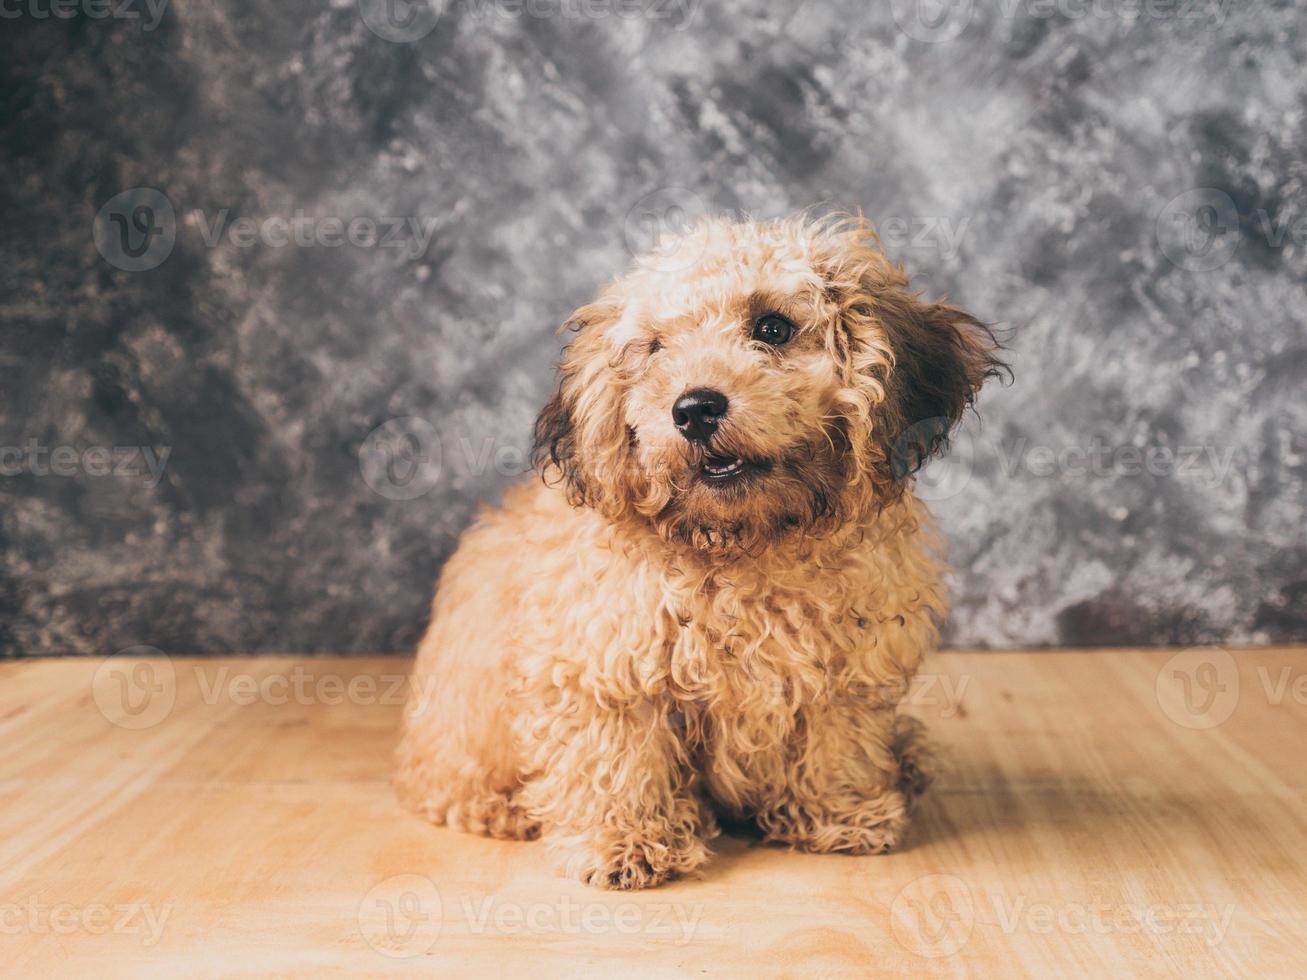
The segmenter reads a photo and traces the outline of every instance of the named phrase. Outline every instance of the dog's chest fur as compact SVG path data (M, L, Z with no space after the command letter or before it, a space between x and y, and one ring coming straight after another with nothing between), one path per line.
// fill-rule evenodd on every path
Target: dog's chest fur
M737 753L766 752L792 742L805 713L852 704L875 708L892 706L903 696L904 683L935 639L936 620L945 610L933 532L925 515L910 498L863 529L849 529L837 539L771 549L758 558L714 560L671 551L660 539L626 539L591 513L554 512L554 573L534 579L525 592L517 640L526 687L545 699L559 685L617 711L656 712L682 731L688 747L697 751L713 739ZM589 594L605 596L603 603L576 601Z
M714 563L647 548L613 550L605 544L595 550L596 564L581 577L618 580L600 587L615 600L599 618L573 625L589 638L602 638L601 648L579 654L592 660L591 680L607 689L596 693L611 703L647 702L673 714L693 737L702 721L723 728L748 717L756 732L746 740L787 741L799 722L800 706L829 706L857 699L865 704L892 705L902 697L904 681L935 639L936 622L945 606L931 528L909 503L860 532L790 550L775 549L760 559L739 559Z
M841 697L873 695L866 689L898 682L907 666L915 664L932 626L931 615L942 603L933 575L913 572L921 558L906 553L912 544L898 536L879 543L816 554L792 564L727 566L706 576L669 573L665 579L667 590L661 615L675 621L676 631L667 638L664 664L668 692L675 700L728 716L770 707L792 717L798 705L828 703Z

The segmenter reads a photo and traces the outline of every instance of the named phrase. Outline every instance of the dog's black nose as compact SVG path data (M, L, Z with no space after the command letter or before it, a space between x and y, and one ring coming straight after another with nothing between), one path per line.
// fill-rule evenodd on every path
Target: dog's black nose
M676 427L686 439L705 443L709 442L716 430L720 418L726 414L729 403L725 395L716 390L701 388L688 391L678 398L673 407L672 414Z

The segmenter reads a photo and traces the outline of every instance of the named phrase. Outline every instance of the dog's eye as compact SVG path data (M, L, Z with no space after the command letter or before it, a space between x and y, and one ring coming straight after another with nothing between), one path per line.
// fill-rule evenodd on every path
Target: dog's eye
M648 354L652 355L663 349L663 345L658 337L654 337L648 341L646 349Z
M774 346L779 346L788 342L793 336L795 328L791 322L779 314L769 313L758 318L755 322L752 333L752 339Z

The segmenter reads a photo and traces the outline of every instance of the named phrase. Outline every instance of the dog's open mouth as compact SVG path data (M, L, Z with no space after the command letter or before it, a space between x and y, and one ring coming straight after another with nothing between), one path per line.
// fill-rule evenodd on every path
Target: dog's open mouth
M712 484L725 484L734 482L766 468L766 462L747 460L739 456L711 454L704 457L700 465L699 476L705 481Z

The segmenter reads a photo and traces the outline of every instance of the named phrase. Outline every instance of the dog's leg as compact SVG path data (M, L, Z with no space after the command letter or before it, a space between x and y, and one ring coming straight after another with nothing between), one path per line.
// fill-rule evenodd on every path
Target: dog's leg
M524 735L533 773L523 791L532 816L542 822L543 838L562 859L567 876L602 887L624 889L649 887L699 868L710 856L705 842L717 833L712 815L698 797L682 741L664 706L601 706L594 696L575 694L533 720Z
M915 720L896 714L894 707L875 708L864 705L824 705L805 710L804 722L805 738L787 761L786 792L757 813L757 821L767 837L809 852L863 854L882 853L900 844L915 802L929 782L929 754L925 747L924 727Z

